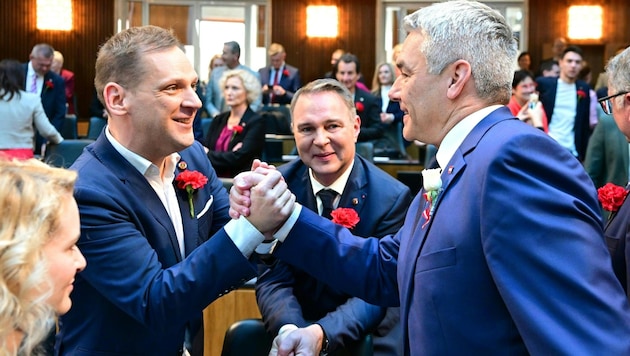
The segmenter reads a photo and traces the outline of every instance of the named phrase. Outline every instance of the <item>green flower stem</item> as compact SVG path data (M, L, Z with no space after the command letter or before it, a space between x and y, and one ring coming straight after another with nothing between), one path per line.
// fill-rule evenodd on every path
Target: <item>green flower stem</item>
M194 190L191 185L190 184L186 186L186 190L188 194L188 199L190 212L191 218L194 218L195 217L194 213L193 196Z

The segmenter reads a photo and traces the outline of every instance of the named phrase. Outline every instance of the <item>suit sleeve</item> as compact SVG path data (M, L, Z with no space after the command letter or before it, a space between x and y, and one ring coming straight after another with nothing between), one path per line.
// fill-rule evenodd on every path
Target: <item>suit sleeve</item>
M248 122L243 131L241 140L242 144L241 148L235 151L225 151L221 152L215 151L213 147L207 147L211 150L206 154L214 167L222 168L237 167L243 167L249 165L255 158L259 158L264 147L265 137L265 122L260 116L256 115L253 119Z
M366 141L373 140L379 138L383 136L383 126L381 125L380 116L381 109L380 106L380 99L371 97L364 101L365 106L364 110L366 111L363 117L367 119L363 122L362 120L358 141Z
M293 292L293 286L295 282L292 267L278 260L275 264L258 277L255 287L257 302L267 329L271 334L276 335L281 327L286 324L294 324L301 328L308 325L302 314L302 309L298 301Z
M606 182L604 182L606 172L604 171L605 165L606 136L607 126L610 121L606 120L601 120L597 126L596 126L588 144L584 164L585 169L592 180L596 188L603 186Z
M530 354L575 354L578 349L584 354L593 354L605 349L610 351L616 337L610 330L609 325L623 324L628 307L620 285L611 270L611 259L602 238L602 225L595 193L580 163L564 150L559 150L541 135L523 135L512 138L494 152L488 152L488 157L495 157L479 178L481 186L478 204L483 253L494 282ZM586 323L584 318L584 309L598 311L590 314Z
M219 78L218 77L218 71L216 70L212 72L212 73L206 89L206 93L205 108L210 116L213 117L220 113L220 108L217 108L214 104L214 96L218 95L222 95L221 93L217 93L218 83Z
M148 328L158 330L167 330L178 324L182 325L198 315L199 311L228 290L234 289L255 274L255 268L242 254L222 228L207 241L203 243L182 261L168 268L164 268L155 251L144 235L146 227L139 225L134 206L130 206L125 199L115 195L106 181L101 185L78 185L74 191L81 215L81 236L78 247L91 265L81 273L81 277L107 299L132 318Z
M72 102L74 94L75 82L75 77L74 73L66 80L68 81L64 81L65 85L65 92L66 100L68 103Z
M53 77L54 89L53 88L54 100L54 114L48 117L58 131L61 132L65 119L66 109L65 86L64 80L59 76L55 76L57 77Z

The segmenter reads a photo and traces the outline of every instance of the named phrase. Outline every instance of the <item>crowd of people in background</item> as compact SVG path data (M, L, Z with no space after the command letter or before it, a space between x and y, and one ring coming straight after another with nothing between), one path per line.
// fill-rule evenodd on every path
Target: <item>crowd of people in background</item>
M268 65L255 70L242 63L240 43L231 40L210 60L208 77L201 81L172 31L153 26L134 27L112 36L98 51L91 115L105 119L108 125L67 171L38 161L48 145L61 144L65 115L77 115L74 72L64 67L64 55L46 43L35 44L26 63L10 59L0 60L0 201L6 209L0 228L0 346L8 355L54 352L64 355L80 352L203 355L202 311L209 303L255 276L256 298L266 330L274 336L271 355L333 353L370 335L376 356L472 353L630 354L630 203L626 202L630 172L630 49L620 48L597 79L581 48L560 37L552 41L551 56L534 62L529 51L518 52L513 34L505 19L480 2L457 0L429 5L405 17L406 39L392 49L392 59L375 65L371 83L366 83L359 57L341 48L331 52L330 70L314 81L303 83L299 68L289 64L293 52L276 42L267 47ZM373 164L372 155L404 160L411 142L432 146L432 162L422 174L423 190L413 199L409 188ZM263 161L270 118L285 120L295 141L295 158L277 168ZM371 157L362 157L359 146L370 148ZM225 178L235 184L231 191L224 190ZM57 339L43 342L53 329Z

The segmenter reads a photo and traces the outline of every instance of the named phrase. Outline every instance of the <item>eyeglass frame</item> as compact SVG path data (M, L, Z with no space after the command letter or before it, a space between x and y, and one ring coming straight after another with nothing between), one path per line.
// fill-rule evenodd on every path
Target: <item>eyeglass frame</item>
M598 99L598 101L601 106L604 113L608 115L612 115L612 108L611 99L612 99L618 96L630 93L630 91L621 91L621 92Z

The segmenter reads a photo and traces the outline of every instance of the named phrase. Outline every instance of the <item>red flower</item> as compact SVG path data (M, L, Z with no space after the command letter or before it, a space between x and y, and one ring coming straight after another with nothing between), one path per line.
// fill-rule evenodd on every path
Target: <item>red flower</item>
M357 112L360 113L364 111L364 106L362 102L356 102L356 104L355 104Z
M623 203L628 193L628 191L623 187L616 185L612 183L608 183L597 190L598 194L598 198L604 209L611 212L616 212Z
M356 226L356 225L360 220L358 214L354 209L350 208L338 208L331 212L332 220L335 223L350 229Z
M193 195L196 190L197 189L201 188L207 184L208 178L200 172L196 171L185 170L178 175L175 179L177 183L177 187L181 189L185 189L188 195L189 204L191 217L195 218L194 217Z
M288 69L284 69L282 73L283 76L288 77L289 77L290 73L289 73Z
M577 92L578 101L579 100L587 97L587 94L582 89L578 89Z
M244 129L242 125L237 125L232 128L232 130L233 130L235 134L240 134L242 133Z
M54 89L54 85L52 81L52 79L50 79L44 83L46 84L45 85L47 89Z

